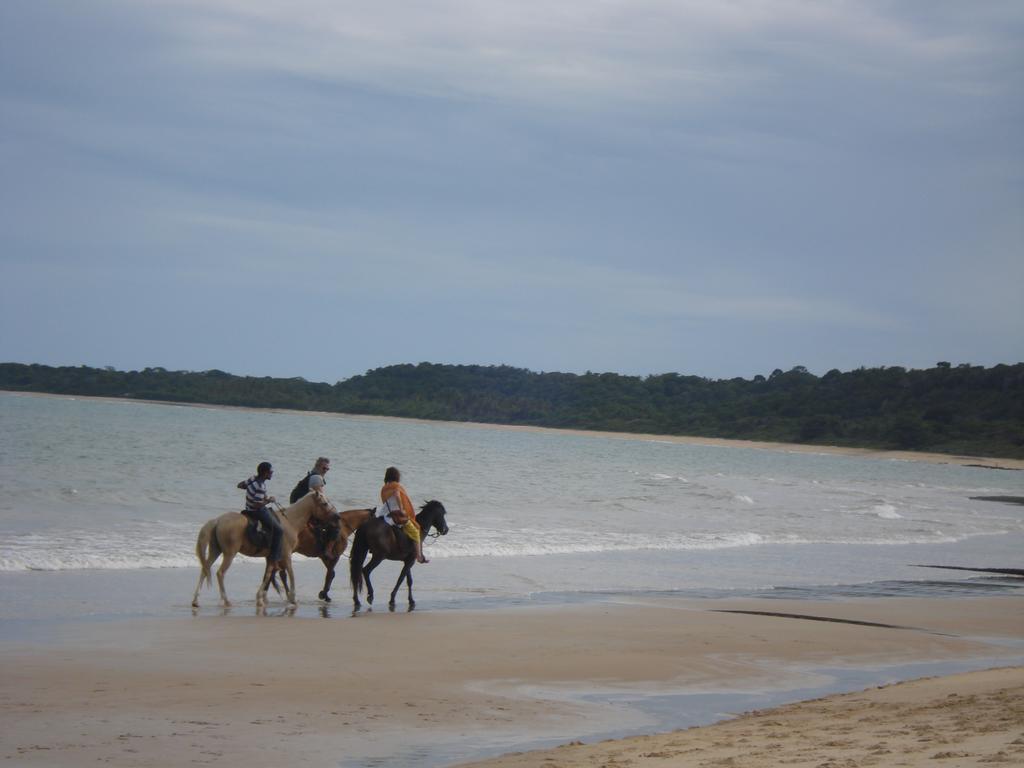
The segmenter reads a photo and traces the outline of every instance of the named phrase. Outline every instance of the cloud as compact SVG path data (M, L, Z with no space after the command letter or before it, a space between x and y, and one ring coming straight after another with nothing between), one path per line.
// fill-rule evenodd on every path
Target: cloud
M1020 312L1010 296L1022 246L1021 30L1024 13L1018 3L799 2L795 0L465 3L443 0L368 3L229 0L74 3L0 3L6 45L0 47L0 269L20 281L48 280L44 297L5 308L3 320L27 329L17 348L76 356L87 338L91 350L161 338L184 362L159 359L160 344L148 343L146 364L188 367L189 345L176 339L182 301L196 302L193 327L211 338L190 352L231 371L217 356L236 345L247 291L306 313L260 319L283 374L338 378L385 360L504 361L545 368L659 370L678 368L714 375L798 364L818 370L926 354L926 364L979 348L993 361L1019 351ZM291 349L307 324L338 329L338 352L318 375L306 369L310 355ZM388 280L414 311L415 321L365 320ZM143 313L136 335L78 301L83 279L104 306ZM43 321L54 314L76 321L77 347ZM233 318L221 328L214 311L219 294Z
M488 99L540 104L552 109L598 104L719 99L745 95L783 78L787 63L884 78L909 68L958 66L993 53L992 37L999 21L1017 16L1010 4L990 4L987 25L966 23L955 33L931 20L952 18L958 23L971 18L953 3L933 3L916 18L889 3L805 2L794 0L707 3L694 0L548 3L532 0L516 3L483 2L468 4L447 0L412 3L250 2L223 0L198 3L177 24L186 55L219 68L287 72L295 75L451 99Z

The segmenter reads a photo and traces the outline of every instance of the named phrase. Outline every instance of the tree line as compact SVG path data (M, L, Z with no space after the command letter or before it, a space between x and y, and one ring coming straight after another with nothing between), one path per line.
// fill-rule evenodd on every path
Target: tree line
M305 379L237 376L221 371L170 371L159 367L127 372L102 368L0 363L0 389L190 403L337 412L504 424L916 450L1024 458L1024 363L989 367L940 362L928 370L887 367L832 370L819 378L801 366L751 378L715 379L671 373L641 377L607 373L536 372L508 366L451 365L427 363L396 365L375 369L334 384L310 382Z

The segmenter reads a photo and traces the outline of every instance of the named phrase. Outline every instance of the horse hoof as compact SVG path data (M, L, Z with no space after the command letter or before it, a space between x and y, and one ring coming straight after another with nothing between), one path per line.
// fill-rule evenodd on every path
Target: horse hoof
M331 599L326 592L327 591L321 591L319 594L319 598L324 601L327 602L331 602Z
M198 600L194 600L191 605L192 605L193 608L199 608L199 604Z

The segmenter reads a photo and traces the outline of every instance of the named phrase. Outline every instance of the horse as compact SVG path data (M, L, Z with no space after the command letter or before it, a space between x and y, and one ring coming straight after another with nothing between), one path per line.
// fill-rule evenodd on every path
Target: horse
M385 559L404 562L403 567L390 597L389 608L394 610L396 594L404 578L408 586L408 604L411 611L415 606L412 591L411 570L415 562L415 545L404 535L399 535L397 529L382 518L373 517L357 529L350 557L350 578L353 589L354 608L358 610L361 606L359 595L365 582L368 603L373 604L374 593L370 578L371 572ZM438 535L446 535L449 529L445 519L446 511L442 503L432 499L423 505L416 518L424 537L433 526ZM369 563L364 569L363 564L368 552L373 554Z
M325 602L331 602L329 591L335 576L335 567L347 548L349 536L368 520L373 513L372 509L354 509L340 512L337 527L327 527L330 535L326 542L319 538L311 526L307 525L298 531L298 538L294 552L311 558L319 558L325 566L326 572L324 585L318 597ZM282 580L286 589L288 585L287 576L282 572Z
M235 556L240 553L248 556L267 557L265 572L256 596L257 607L265 603L267 589L274 571L279 568L289 577L286 595L289 604L295 605L294 578L291 560L299 535L313 519L327 523L334 523L339 516L336 509L322 492L318 490L308 494L286 509L275 513L282 526L281 559L275 563L270 561L268 547L255 545L247 538L246 531L249 521L245 515L236 512L226 513L205 523L197 536L196 554L201 566L201 572L192 603L197 608L200 588L211 583L211 565L223 554L223 562L216 573L221 599L225 607L232 605L225 594L224 576Z

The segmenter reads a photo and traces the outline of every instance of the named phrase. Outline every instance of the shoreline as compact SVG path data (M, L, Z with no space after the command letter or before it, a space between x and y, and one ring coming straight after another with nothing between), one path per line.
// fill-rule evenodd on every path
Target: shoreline
M915 461L936 464L947 464L996 470L1024 471L1024 459L1020 459L908 451L720 438L603 431L523 425L507 425L465 421L430 420L406 417L255 407L83 395L72 395L0 389L0 393L23 396L86 400L100 402L163 405L197 408L312 416L386 422L453 426L474 429L502 430L506 431L608 438L627 440L667 442L686 445L752 449L785 452L857 457L868 459L900 461Z
M0 710L8 727L0 755L21 765L77 765L100 761L137 766L163 766L194 762L240 767L280 760L325 766L450 766L519 751L586 741L597 744L557 748L560 766L603 764L589 758L562 763L566 756L621 748L621 743L600 740L628 736L646 757L635 765L679 765L654 761L647 739L675 738L675 729L698 725L697 732L749 722L737 714L914 678L1015 665L1014 680L1024 674L1024 602L1011 596L962 599L953 612L944 598L889 598L840 601L681 598L620 596L593 603L466 611L364 612L335 621L274 615L252 615L251 605L230 614L104 620L52 626L41 642L0 636ZM540 764L532 753L471 765L523 766ZM778 740L759 726L747 738L751 751ZM807 716L825 728L830 717L813 706ZM848 718L837 725L859 728L859 720ZM819 745L818 763L833 753Z

